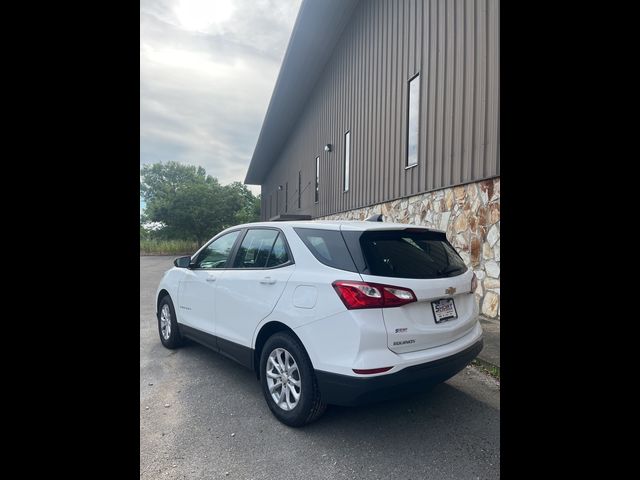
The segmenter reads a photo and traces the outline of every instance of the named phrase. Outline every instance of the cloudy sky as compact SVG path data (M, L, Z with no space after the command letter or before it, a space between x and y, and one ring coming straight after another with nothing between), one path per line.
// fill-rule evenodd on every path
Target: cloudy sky
M184 163L203 166L209 174L218 178L223 184L244 179L293 26L301 0L141 0L140 25L140 164L174 160ZM252 187L253 193L259 193L259 187Z

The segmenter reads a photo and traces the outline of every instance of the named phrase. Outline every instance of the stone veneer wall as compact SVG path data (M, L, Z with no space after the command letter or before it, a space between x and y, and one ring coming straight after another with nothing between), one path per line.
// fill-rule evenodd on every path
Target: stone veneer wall
M382 214L384 221L421 225L446 231L448 240L456 248L467 265L474 270L479 281L476 296L481 313L487 317L499 319L500 315L500 177L444 189L319 218L329 220L364 220L373 214Z

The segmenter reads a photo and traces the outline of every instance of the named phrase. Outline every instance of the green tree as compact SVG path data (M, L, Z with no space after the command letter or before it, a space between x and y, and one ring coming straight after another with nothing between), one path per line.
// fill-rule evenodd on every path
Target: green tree
M259 201L246 186L239 182L224 186L220 184L216 178L206 174L204 168L180 164L175 162L144 165L141 170L141 194L146 202L145 215L149 221L161 222L166 226L158 232L154 232L155 236L170 239L194 239L201 245L206 240L220 231L232 225L259 220Z
M141 170L141 194L147 204L147 211L151 202L170 198L174 195L182 188L189 185L210 183L214 182L217 183L217 179L207 175L204 168L190 165L186 165L171 161L173 162L149 164L143 166Z
M147 239L149 236L149 234L147 230L143 227L142 222L140 224L140 239L143 240Z
M237 224L248 223L259 221L260 217L260 198L253 195L253 193L243 184L239 182L234 182L227 186L230 191L230 198L236 205L240 205L240 208L236 211L235 220Z

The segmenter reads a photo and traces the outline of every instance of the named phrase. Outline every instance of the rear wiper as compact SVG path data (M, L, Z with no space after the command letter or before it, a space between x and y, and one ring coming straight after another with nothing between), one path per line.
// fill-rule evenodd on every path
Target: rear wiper
M452 273L461 269L460 267L455 267L446 269L443 270L438 272L438 275L442 275L450 273Z

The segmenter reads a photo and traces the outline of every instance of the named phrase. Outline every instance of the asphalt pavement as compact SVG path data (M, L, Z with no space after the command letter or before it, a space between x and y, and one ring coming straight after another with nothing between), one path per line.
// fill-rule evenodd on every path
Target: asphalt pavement
M361 407L330 407L318 421L302 428L290 428L277 421L267 407L254 374L238 364L193 342L173 351L164 348L160 343L154 311L154 298L157 286L164 271L171 267L174 257L144 256L140 261L140 479L305 479L499 479L500 461L500 386L491 378L470 366L451 379L429 391L398 400Z

